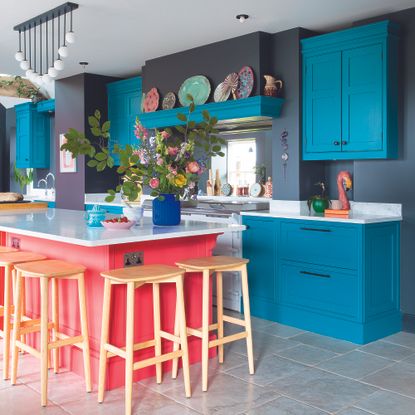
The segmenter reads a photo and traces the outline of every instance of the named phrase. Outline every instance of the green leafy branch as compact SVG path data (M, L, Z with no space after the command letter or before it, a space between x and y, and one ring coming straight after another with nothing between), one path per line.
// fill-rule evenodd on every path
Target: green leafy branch
M28 172L24 169L18 169L14 164L13 172L14 180L18 183L21 190L23 191L24 187L28 185L33 182L33 169L29 169Z

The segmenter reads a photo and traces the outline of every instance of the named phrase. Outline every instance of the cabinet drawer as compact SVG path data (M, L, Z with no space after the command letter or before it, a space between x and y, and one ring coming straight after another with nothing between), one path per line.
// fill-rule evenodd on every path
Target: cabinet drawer
M358 315L358 306L359 298L357 276L353 273L333 268L309 266L296 263L282 262L280 265L280 297L283 304L328 314L335 314L344 318L352 319L356 319Z
M281 258L290 260L349 269L356 269L358 260L358 229L350 226L335 226L330 224L306 221L302 222L281 222L281 234L279 247Z

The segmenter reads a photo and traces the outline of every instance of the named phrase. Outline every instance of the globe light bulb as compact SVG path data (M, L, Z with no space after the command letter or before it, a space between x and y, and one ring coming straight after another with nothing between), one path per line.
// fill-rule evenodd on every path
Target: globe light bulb
M54 67L50 67L48 70L48 74L51 78L55 78L57 76L58 72Z
M24 57L24 55L22 51L19 51L15 53L15 59L20 62L23 61Z
M73 31L68 31L65 36L65 40L70 44L76 43L75 42L75 35Z
M32 78L33 72L34 72L32 68L29 68L26 72L25 74L28 79L30 80Z
M20 68L25 71L29 69L30 65L28 61L26 60L24 60L20 62Z
M55 70L60 71L64 69L64 64L62 60L61 59L57 59L56 61L55 59L54 65L54 69L57 69Z
M43 74L41 78L41 80L45 83L50 83L51 81L51 77L46 73L47 74Z
M69 52L68 51L68 47L66 46L61 46L58 50L59 55L64 58L68 57Z

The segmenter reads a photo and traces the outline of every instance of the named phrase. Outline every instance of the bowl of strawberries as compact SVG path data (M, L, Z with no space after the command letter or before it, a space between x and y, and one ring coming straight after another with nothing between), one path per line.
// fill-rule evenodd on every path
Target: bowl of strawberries
M123 230L130 229L137 222L129 220L127 217L121 216L122 217L118 217L104 220L100 223L107 229L116 230Z

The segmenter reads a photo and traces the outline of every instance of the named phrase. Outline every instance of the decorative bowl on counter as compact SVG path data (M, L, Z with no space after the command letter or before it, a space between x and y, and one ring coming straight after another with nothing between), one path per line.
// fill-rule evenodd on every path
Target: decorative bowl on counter
M134 221L129 220L126 218L115 218L113 219L109 219L101 222L102 226L106 228L106 229L115 230L127 230L134 226L136 222Z
M143 216L144 208L141 206L134 206L132 207L124 207L123 210L123 214L128 220L136 222L136 223L140 221Z

